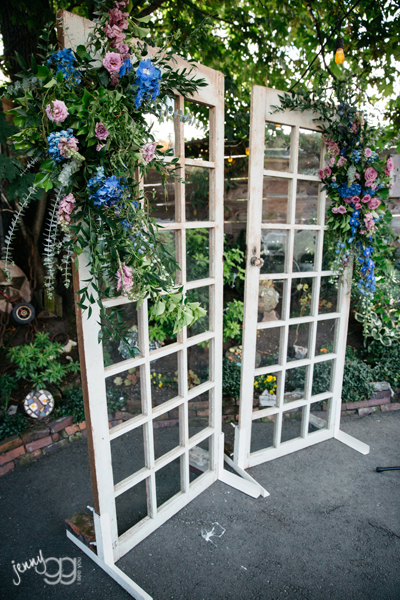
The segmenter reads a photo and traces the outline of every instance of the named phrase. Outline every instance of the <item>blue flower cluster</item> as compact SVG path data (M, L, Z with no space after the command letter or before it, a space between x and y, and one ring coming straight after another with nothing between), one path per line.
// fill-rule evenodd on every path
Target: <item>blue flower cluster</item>
M341 197L344 198L356 196L360 194L362 189L360 184L353 183L349 186L347 182L345 183L344 183L338 188L338 192Z
M139 108L143 100L149 98L153 101L158 96L160 91L159 89L161 77L161 71L151 63L150 59L148 59L139 63L139 67L136 71L136 79L135 84L140 86L135 101L136 108Z
M332 264L332 271L338 275L342 274L349 261L349 254L346 248L346 244L342 241L338 239L335 251L336 255L335 259Z
M133 69L130 59L126 59L121 66L119 70L119 76L121 77L125 75L131 71Z
M50 133L47 139L49 145L48 152L52 159L59 163L66 159L60 153L59 147L60 140L62 137L67 139L67 142L73 135L73 131L70 127L69 129Z
M95 206L105 206L110 207L112 206L122 199L124 191L123 187L119 182L119 180L115 175L107 178L105 176L103 167L97 167L95 176L88 181L88 187L91 193L90 198Z
M57 73L60 71L62 72L64 80L68 80L69 84L78 85L82 79L80 71L75 67L77 61L71 49L65 48L51 55L47 61L47 66L52 67L54 66Z
M360 161L361 157L361 151L359 150L354 149L351 153L350 155L350 159L355 163L357 164Z

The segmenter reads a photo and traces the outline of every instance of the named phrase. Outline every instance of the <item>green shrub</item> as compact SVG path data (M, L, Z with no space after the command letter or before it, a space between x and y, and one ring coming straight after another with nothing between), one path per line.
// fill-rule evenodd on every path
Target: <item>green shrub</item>
M0 441L10 436L15 435L26 430L29 426L30 423L27 418L23 415L18 413L14 415L9 415L6 413L0 414Z
M15 378L11 375L6 373L7 374L0 375L0 406L5 412L9 402L11 398L11 394L18 386L17 381L16 383Z
M392 386L396 388L400 387L400 343L396 342L388 347L384 347L380 346L380 351L376 350L376 361L372 368L374 381L388 381Z
M223 396L227 396L237 398L239 398L240 394L241 372L241 368L227 359L228 358L223 358L223 377L222 388Z
M223 313L223 341L225 342L230 339L239 343L239 345L242 341L244 306L243 301L238 300L234 300L227 303Z
M75 373L79 373L79 364L74 362L63 364L58 361L61 358L60 351L62 347L59 343L49 341L49 334L45 333L37 333L33 343L14 347L8 351L8 356L12 363L16 365L15 375L17 380L24 379L28 381L36 388L46 388L47 384L54 384L61 383L69 372Z
M77 387L64 393L63 398L60 405L55 409L54 413L54 418L59 418L63 416L68 416L72 415L74 417L74 421L78 423L84 421L85 418L83 400L83 394L82 389Z

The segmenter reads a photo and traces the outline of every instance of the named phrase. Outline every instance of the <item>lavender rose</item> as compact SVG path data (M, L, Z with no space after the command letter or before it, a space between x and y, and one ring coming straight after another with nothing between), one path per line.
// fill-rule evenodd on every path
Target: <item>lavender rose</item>
M96 124L95 129L95 135L97 139L102 140L106 140L109 135L109 132L106 127L102 122L100 122Z
M121 55L115 52L107 52L103 60L103 65L109 72L110 73L118 73L120 68L121 68L122 62Z
M49 120L54 122L57 124L63 122L69 116L69 112L64 102L59 100L55 100L46 106L46 113Z

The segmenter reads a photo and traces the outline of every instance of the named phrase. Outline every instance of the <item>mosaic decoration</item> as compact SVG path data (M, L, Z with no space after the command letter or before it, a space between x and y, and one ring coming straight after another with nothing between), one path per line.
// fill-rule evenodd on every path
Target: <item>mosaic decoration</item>
M39 390L33 390L29 392L24 401L24 408L29 417L41 419L48 416L53 411L54 405L54 399L51 393L46 390L41 389Z

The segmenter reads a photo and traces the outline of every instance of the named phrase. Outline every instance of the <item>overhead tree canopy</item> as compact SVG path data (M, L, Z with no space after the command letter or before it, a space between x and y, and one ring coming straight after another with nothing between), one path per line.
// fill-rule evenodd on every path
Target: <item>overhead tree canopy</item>
M192 57L206 65L224 72L226 89L227 140L248 137L248 115L251 86L257 84L288 90L296 83L296 91L302 85L312 86L318 72L324 69L331 78L340 78L347 74L372 102L379 98L388 98L394 93L394 85L398 76L400 8L396 0L153 0L141 1L131 0L131 14L140 17L152 15L152 36L158 41L179 31ZM5 57L11 74L15 74L16 66L12 59L15 49L22 55L29 54L44 22L62 7L92 19L96 2L92 0L24 0L17 3L7 3L0 9L1 29L5 46ZM333 60L338 27L343 38L346 61L342 67L338 67ZM394 125L392 134L394 138L400 123L400 100L391 101L389 114ZM313 68L304 75L304 71L314 59Z

